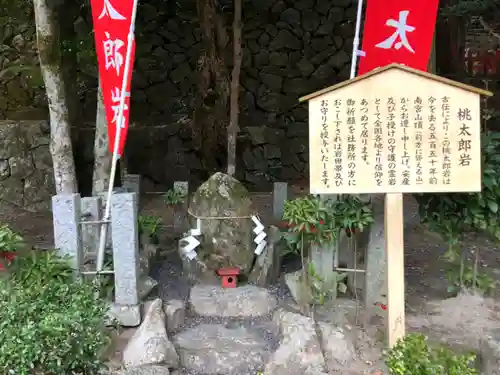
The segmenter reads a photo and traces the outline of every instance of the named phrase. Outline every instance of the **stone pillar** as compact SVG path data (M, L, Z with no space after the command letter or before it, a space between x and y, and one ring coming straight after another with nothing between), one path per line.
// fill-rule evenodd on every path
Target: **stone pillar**
M105 209L108 195L106 190L105 192L100 192L96 194L101 198L101 209L102 207L101 219L104 219ZM108 227L106 241L106 249L110 249L112 248L112 244L111 233L110 227ZM125 193L129 192L123 187L114 187L113 190L113 194L118 194ZM110 225L109 222L108 225Z
M82 234L80 222L81 216L81 200L79 194L70 194L68 195L57 195L52 197L53 226L54 230L54 241L55 247L61 256L69 256L71 259L72 267L78 272L80 271L83 263Z
M189 193L189 185L188 181L175 181L173 185L174 191L182 192L185 197L185 201L178 207L173 207L173 216L174 214L173 223L175 232L183 232L186 215L186 212L188 207Z
M284 211L284 206L285 202L288 198L288 184L283 182L275 182L273 185L273 216L275 220L282 220L283 215Z
M83 251L84 257L96 257L98 253L101 224L97 223L101 220L102 214L102 201L101 197L85 197L81 199L81 211L82 231ZM84 222L94 222L90 224L84 224Z
M121 314L117 317L122 325L133 326L140 324L139 278L140 268L137 208L136 193L122 193L120 194L113 194L111 202L111 229L113 252L114 273L115 281L115 310L120 309Z
M131 192L136 193L137 197L137 203L139 207L140 201L140 192L141 192L140 188L141 176L137 174L126 174L123 179L122 184L122 185L126 192Z

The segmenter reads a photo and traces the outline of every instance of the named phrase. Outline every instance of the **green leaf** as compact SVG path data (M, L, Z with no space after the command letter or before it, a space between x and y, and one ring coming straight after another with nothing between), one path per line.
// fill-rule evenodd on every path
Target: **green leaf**
M494 213L498 213L498 203L494 201L488 201L488 206L490 210Z

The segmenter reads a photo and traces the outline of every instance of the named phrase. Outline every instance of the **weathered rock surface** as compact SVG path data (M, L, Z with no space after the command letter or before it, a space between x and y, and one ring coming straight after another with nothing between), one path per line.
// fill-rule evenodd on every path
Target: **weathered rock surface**
M31 210L47 210L50 206L50 198L54 193L55 189L52 168L52 161L48 146L50 141L49 126L46 121L1 121L0 126L0 201L5 201L20 207L25 207Z
M179 364L179 357L173 345L168 338L165 326L165 314L163 310L163 303L161 299L156 299L150 305L145 315L143 322L128 343L123 353L123 363L126 368L148 365L162 364L169 367L177 368Z
M486 337L482 338L480 346L480 352L482 364L482 370L485 375L500 375L500 330L496 330L496 331Z
M249 317L264 316L270 313L276 308L277 302L275 297L271 295L267 289L262 288L252 285L246 285L235 288L223 288L219 286L203 285L198 284L191 289L190 300L190 304L194 312L199 315L204 316L233 317Z
M355 348L353 342L353 340L345 330L339 327L336 327L330 324L320 322L318 323L321 333L321 341L328 370L333 371L348 370L349 368L345 366L354 359L356 358Z
M250 218L254 213L251 199L247 190L239 181L228 175L218 172L213 175L204 183L198 189L193 195L189 206L190 212L196 217L202 217L201 230L202 234L200 246L196 249L198 257L191 261L182 256L185 270L190 278L202 280L218 280L215 273L219 268L230 267L237 267L243 275L249 273L254 259L253 230L253 223ZM228 217L228 220L221 220L222 217Z
M115 375L170 375L170 371L169 371L168 367L162 366L153 365L151 366L143 366L126 369L120 371Z
M166 317L166 327L169 332L173 332L179 330L183 325L185 323L186 307L184 302L180 300L171 300L164 303L163 307Z
M271 225L267 231L268 235L267 238L268 244L264 250L257 258L249 277L249 281L262 287L272 285L278 281L280 273L281 257L279 245L279 241L281 238L281 234L278 228Z
M309 305L312 301L310 290L306 287L305 283L302 282L303 274L302 270L298 270L293 272L287 273L284 276L285 282L293 298L297 304L303 308Z
M202 324L187 330L175 336L173 340L175 345L178 349L182 366L189 370L197 371L204 374L225 375L243 374L255 372L267 361L268 351L266 342L256 334L243 327L233 328L227 328L221 325Z
M265 367L264 375L302 375L309 371L324 371L326 363L322 353L319 339L316 332L315 325L313 320L300 314L279 309L274 314L273 319L279 327L279 330L283 337L279 347L272 355Z

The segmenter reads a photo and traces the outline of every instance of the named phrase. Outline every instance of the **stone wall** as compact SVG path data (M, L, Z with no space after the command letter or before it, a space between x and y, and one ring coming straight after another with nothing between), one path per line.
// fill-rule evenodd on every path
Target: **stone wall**
M240 119L242 131L239 142L239 177L250 188L259 190L267 189L274 180L299 181L308 177L307 104L298 104L298 97L348 78L356 9L352 0L244 0L243 63L241 78L241 112ZM193 147L189 127L193 111L193 99L198 80L197 70L201 47L195 1L191 0L175 1L149 0L140 4L137 25L137 45L132 92L132 121L138 125L131 128L125 153L129 172L142 174L162 185L169 186L174 180L187 179L196 182L206 177L197 154ZM35 98L43 97L43 90L36 91L33 85L26 89L29 94L26 105L14 107L10 100L25 75L19 74L12 85L0 98L0 118L22 119L47 118L44 101ZM77 165L83 165L87 172L92 169L93 129L83 129L76 146ZM81 78L83 83L81 104L89 122L94 120L96 103L95 78ZM90 30L89 22L83 18L74 24L81 36ZM32 42L32 29L26 28L22 38L26 46ZM227 26L231 24L231 9L227 9ZM231 48L229 48L227 61L231 61ZM18 57L25 53L19 50ZM14 43L13 36L8 43Z
M243 62L241 81L241 111L240 120L243 132L239 145L239 177L251 188L260 190L268 188L273 181L280 180L294 182L308 178L307 104L298 104L298 97L348 78L356 9L351 0L311 0L307 1L251 0L244 3ZM202 174L201 163L191 145L188 123L192 112L190 94L196 87L196 69L200 46L197 22L186 5L185 18L166 15L164 19L152 19L148 21L162 25L150 26L154 37L149 36L149 43L138 38L138 47L147 49L138 53L137 67L134 75L133 110L141 119L144 114L136 112L144 106L137 101L146 100L149 116L159 116L166 125L141 131L155 134L143 137L137 131L131 131L126 152L129 172L145 174L158 182L169 185L174 179L189 178L196 181ZM141 54L148 52L148 59L141 59Z
M6 203L35 211L50 207L50 198L54 193L54 187L52 165L49 149L50 136L48 123L44 121L0 121L0 199L1 203Z

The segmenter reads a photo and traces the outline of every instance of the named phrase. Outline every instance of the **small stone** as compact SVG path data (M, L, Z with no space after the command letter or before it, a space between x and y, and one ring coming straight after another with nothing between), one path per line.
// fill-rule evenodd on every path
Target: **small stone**
M289 60L288 55L285 53L272 51L269 57L269 61L271 65L276 66L285 67L289 66L290 61Z
M300 50L301 46L301 42L299 38L292 34L289 30L281 29L277 35L274 39L270 44L270 48L273 50L278 50L282 49L287 48L295 50Z
M150 277L144 275L139 277L138 290L139 300L145 300L145 299L153 290L158 284L158 282Z
M283 78L275 75L269 74L261 74L261 79L264 84L270 88L274 90L281 90L281 89L283 82Z
M301 19L300 12L293 8L288 8L282 12L280 16L280 20L287 23L295 28L299 28L301 25Z
M318 14L313 10L311 9L307 9L302 12L303 23L303 27L305 31L313 32L317 29L320 24L320 18Z
M180 329L184 325L185 319L186 307L184 302L180 300L172 300L165 302L163 307L166 317L166 327L169 332L176 331Z
M258 369L266 362L268 349L266 342L256 334L243 327L227 328L221 325L202 324L180 333L172 339L178 349L182 366L189 370L197 371L201 373L218 375L225 374L229 375L254 373Z
M11 43L14 48L18 51L21 51L25 45L25 41L23 36L19 34L13 37Z
M344 370L346 365L355 358L355 350L353 341L342 328L331 325L326 323L320 322L319 325L321 332L322 347L325 355L326 364L329 371L335 371Z
M320 371L324 370L325 364L318 336L317 337L314 320L310 318L296 313L280 310L276 311L273 317L273 321L277 324L283 337L279 347L272 355L265 368L264 375L303 375L314 370L316 374Z
M338 69L342 68L342 67L350 61L350 57L349 56L345 51L341 50L329 59L329 64L334 67Z
M202 316L235 317L249 317L264 316L270 313L275 309L277 302L275 298L265 289L251 285L247 285L235 288L223 288L218 286L204 285L196 285L191 289L190 298L190 303L195 313Z
M306 77L313 73L314 69L314 65L307 59L304 58L297 63L297 67L302 75L302 76Z
M107 315L108 320L107 324L110 326L114 325L114 321L118 322L121 326L128 327L136 327L140 324L142 319L141 312L141 306L139 305L125 306L121 305L111 304L110 308Z
M8 160L0 160L0 180L3 180L9 177L10 175L10 168Z
M145 315L144 321L129 341L123 353L123 363L126 368L148 365L163 364L169 367L177 368L179 364L179 357L173 345L168 338L165 325L165 314L163 310L163 303L161 299L156 299L150 305Z

